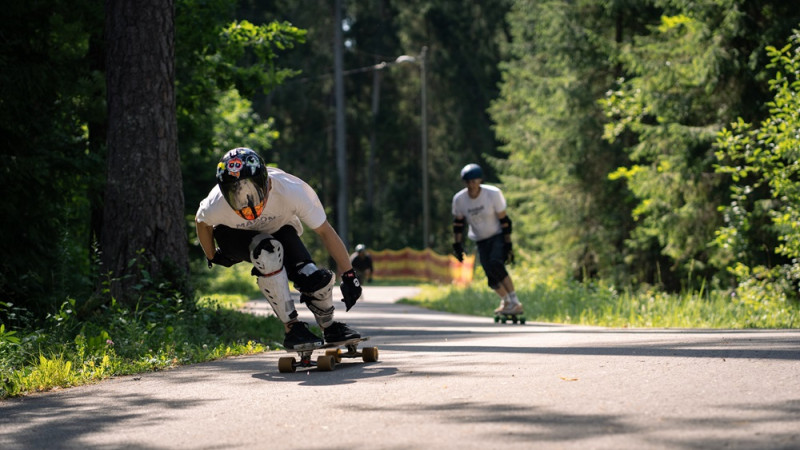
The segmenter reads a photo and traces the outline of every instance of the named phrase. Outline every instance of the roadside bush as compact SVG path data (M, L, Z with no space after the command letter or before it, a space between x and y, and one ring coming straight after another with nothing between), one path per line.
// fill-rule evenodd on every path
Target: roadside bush
M257 353L280 346L277 342L283 335L283 325L275 317L258 317L237 311L211 298L189 301L169 285L145 283L138 287L139 300L133 307L126 307L112 298L92 311L78 311L76 299L68 299L55 311L37 323L26 310L1 302L0 307L9 324L0 324L0 399L24 393L77 385L114 376L166 369L178 365L206 361L228 356Z

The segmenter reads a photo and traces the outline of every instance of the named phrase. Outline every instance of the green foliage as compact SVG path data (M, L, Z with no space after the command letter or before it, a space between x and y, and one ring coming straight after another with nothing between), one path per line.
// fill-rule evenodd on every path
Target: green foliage
M247 95L252 95L258 88L268 93L288 77L298 74L297 70L276 67L274 62L277 57L276 51L282 51L293 48L295 44L304 42L306 32L286 22L279 23L273 22L258 26L246 21L235 21L223 29L220 35L221 43L217 53L208 55L205 59L209 66L217 68L217 85L222 86L235 86L237 90Z
M800 76L800 35L796 31L787 45L781 48L767 47L771 61L770 68L777 71L769 84L775 98L767 104L771 115L756 128L740 119L719 133L717 142L718 172L729 175L732 181L730 205L722 208L726 223L717 233L716 244L727 253L729 268L740 280L766 287L782 280L788 280L790 284L782 286L784 292L796 297L800 274L800 158ZM777 245L764 247L764 236L770 236Z
M181 294L164 285L150 285L146 283L140 287L139 302L131 309L113 300L87 317L80 314L74 299L70 299L38 325L32 324L10 331L0 324L0 398L63 386L73 386L113 376L165 369L178 365L205 361L233 355L250 354L276 347L283 334L283 324L274 317L258 317L220 306L219 302L210 299L200 302L186 301Z
M654 2L654 6L662 8L659 20L620 46L615 58L621 70L617 84L609 90L602 102L607 119L604 135L606 140L623 146L631 162L608 174L611 180L624 181L636 201L630 213L635 224L624 239L625 265L632 281L654 283L673 290L701 285L706 279L723 286L729 277L722 263L724 256L711 242L722 221L716 207L724 202L726 188L723 178L715 172L713 147L717 131L739 114L759 114L762 95L754 80L763 73L761 43L780 34L798 15L782 6L759 4L733 0L701 3ZM750 28L753 20L763 17L776 18L769 29L756 32Z
M649 10L639 2L614 2L518 1L508 17L513 40L509 47L512 58L502 63L503 77L500 95L490 109L498 137L504 141L503 149L508 155L507 160L494 160L502 179L511 214L515 219L515 238L521 256L559 276L582 278L586 276L625 277L619 245L631 226L628 193L620 182L608 179L606 175L628 161L620 145L602 141L603 113L597 101L603 97L617 75L615 40L641 29L640 21L647 20Z
M595 277L621 284L649 284L675 291L699 287L707 280L717 286L727 285L726 252L711 244L723 219L716 208L726 202L727 180L714 170L716 133L738 114L751 118L765 112L763 92L757 81L764 76L763 47L778 40L799 18L797 11L777 2L758 3L730 0L695 3L667 1L637 2L555 2L518 1L507 18L513 39L510 45L511 58L501 64L503 75L500 95L489 110L509 158L493 160L501 175L511 211L522 214L515 224L519 255L548 273L580 279Z
M192 271L196 292L196 296L203 304L215 302L230 307L242 307L248 300L264 297L257 286L255 277L251 274L252 265L243 263L237 264L229 268L214 265L210 271L203 260L193 264Z
M199 9L192 0L178 1L177 36L178 118L186 212L192 214L214 184L213 175L216 164L223 152L231 148L243 146L254 148L270 161L271 156L268 152L279 135L272 118L264 118L253 110L252 98L258 94L269 92L290 76L297 74L297 70L276 66L280 54L305 41L305 32L286 22L273 22L257 25L245 20L234 21L236 1L230 0L218 0Z
M103 78L95 69L95 40L102 31L103 11L85 2L37 1L16 3L4 8L0 23L4 38L0 44L0 132L3 138L0 156L3 161L0 185L5 200L0 229L6 240L0 251L0 289L5 299L39 313L63 300L63 291L87 292L90 287L87 243L89 239L87 190L96 175L104 173L99 158L88 150L89 125L103 107Z
M619 88L609 92L602 103L609 119L603 137L614 143L629 135L635 136L635 143L627 148L634 165L622 168L608 175L613 179L623 179L639 202L631 213L637 224L626 244L632 250L629 263L646 267L647 251L655 246L665 258L661 281L674 288L676 280L685 280L691 273L703 279L716 273L708 264L715 257L708 245L719 222L716 207L719 203L719 177L714 176L711 145L722 121L729 117L731 91L740 90L722 69L730 65L730 43L738 29L729 25L739 19L735 9L727 10L720 5L709 5L705 11L685 10L685 14L662 16L660 23L620 51L620 61L630 74L619 82Z

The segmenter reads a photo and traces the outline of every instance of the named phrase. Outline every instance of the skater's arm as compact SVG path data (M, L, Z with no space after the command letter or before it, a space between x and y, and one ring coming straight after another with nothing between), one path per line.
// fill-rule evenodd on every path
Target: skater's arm
M334 260L337 266L337 273L341 274L352 269L352 265L350 261L349 254L337 232L333 228L327 220L323 224L314 230L320 237L325 247L330 255Z
M196 220L196 228L198 239L207 259L213 260L215 255L216 249L213 236L213 227L205 223Z

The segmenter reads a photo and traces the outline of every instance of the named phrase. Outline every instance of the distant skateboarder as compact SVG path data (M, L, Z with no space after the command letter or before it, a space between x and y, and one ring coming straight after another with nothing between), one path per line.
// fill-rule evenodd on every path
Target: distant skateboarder
M355 248L356 251L350 255L350 260L353 267L359 277L359 280L364 280L368 283L372 281L373 271L373 259L367 250L365 244L358 244Z
M482 184L483 174L481 167L476 164L468 164L461 171L461 177L467 186L455 194L452 201L453 227L454 237L453 252L458 261L463 261L464 250L463 242L465 228L468 224L468 237L477 243L479 259L488 279L488 284L501 299L500 304L494 313L505 315L521 315L524 309L516 294L513 282L505 267L505 262L513 262L512 244L511 240L512 224L506 213L506 202L501 190L494 186Z

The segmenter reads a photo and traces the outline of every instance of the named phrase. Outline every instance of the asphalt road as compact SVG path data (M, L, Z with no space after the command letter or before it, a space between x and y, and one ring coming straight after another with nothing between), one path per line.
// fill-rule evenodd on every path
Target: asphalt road
M331 372L301 371L289 374L278 373L278 359L286 352L273 352L184 367L168 371L116 378L99 384L0 401L0 449L40 448L225 449L308 449L663 448L679 449L738 448L800 448L800 330L777 330L613 329L533 323L524 325L496 324L489 318L450 315L393 303L396 298L413 294L413 288L367 287L365 300L347 314L342 308L337 317L372 338L368 344L380 347L380 361L372 364L346 359ZM253 302L253 313L265 313L265 302ZM311 317L304 308L301 317Z

